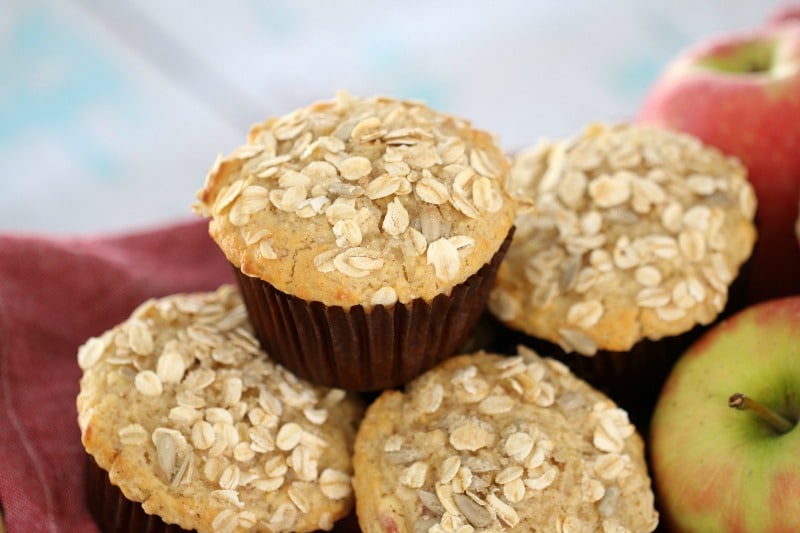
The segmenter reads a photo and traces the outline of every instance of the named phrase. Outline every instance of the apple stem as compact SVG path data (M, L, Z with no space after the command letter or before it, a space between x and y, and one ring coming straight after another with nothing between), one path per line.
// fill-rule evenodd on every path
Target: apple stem
M795 425L792 421L760 403L748 397L741 393L735 393L729 397L728 406L741 410L749 410L758 416L779 434L784 434L789 432Z

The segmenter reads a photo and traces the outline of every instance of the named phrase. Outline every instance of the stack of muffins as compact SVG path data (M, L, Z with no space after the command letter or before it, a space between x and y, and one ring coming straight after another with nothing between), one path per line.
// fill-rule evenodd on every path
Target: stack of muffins
M194 209L210 219L210 233L230 262L239 283L210 293L174 295L142 304L124 323L82 345L77 358L84 373L78 398L79 423L88 457L87 496L92 514L104 531L306 531L338 529L354 508L362 531L653 531L658 524L642 441L627 413L593 385L576 377L567 365L509 341L544 342L589 362L605 351L615 351L615 360L648 360L633 347L710 323L725 306L727 289L752 248L754 199L739 166L687 137L629 126L593 127L574 139L543 145L510 161L493 137L464 120L431 110L421 103L385 98L360 99L343 94L252 127L245 145L214 163ZM642 378L630 373L664 369L616 363L613 383ZM490 343L475 335L485 324L487 301L497 320ZM475 353L450 357L469 346Z

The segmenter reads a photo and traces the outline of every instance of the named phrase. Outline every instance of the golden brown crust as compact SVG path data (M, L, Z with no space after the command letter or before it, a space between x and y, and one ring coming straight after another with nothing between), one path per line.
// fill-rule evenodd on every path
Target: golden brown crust
M653 531L658 521L646 467L642 440L628 421L627 415L606 397L572 375L565 366L520 347L520 355L512 357L481 353L453 357L409 384L405 392L385 391L368 409L356 438L353 481L359 522L364 532L452 531L464 526L493 531Z
M515 237L500 271L488 306L499 319L514 328L561 345L565 350L591 355L598 350L627 351L639 340L673 336L714 320L727 302L728 288L752 250L755 240L755 197L742 164L686 135L638 125L592 125L570 140L543 143L517 155L512 172L512 188L526 206L517 216Z
M199 195L196 211L211 218L210 232L233 265L291 295L347 308L357 304L408 302L418 297L429 301L438 294L446 294L491 260L512 226L516 205L504 189L511 164L493 137L461 119L433 111L422 104L386 98L357 99L342 93L335 100L317 103L279 118L272 118L250 129L248 143L214 164Z
M331 528L334 521L348 514L354 502L350 484L352 444L362 412L360 401L340 390L309 386L266 358L253 337L238 292L228 285L213 293L183 294L145 302L123 323L82 345L77 359L84 372L77 403L83 446L129 500L141 503L144 511L185 529L216 532L245 530L251 526L264 531L309 531Z

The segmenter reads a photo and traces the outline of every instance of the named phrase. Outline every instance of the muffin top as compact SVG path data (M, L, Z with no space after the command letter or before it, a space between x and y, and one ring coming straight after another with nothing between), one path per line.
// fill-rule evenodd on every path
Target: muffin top
M303 299L341 306L405 303L417 298L429 299L447 293L489 262L510 230L517 206L504 190L511 164L491 134L475 129L465 120L431 110L423 104L387 98L358 99L341 92L334 100L321 102L251 127L246 144L225 157L218 157L198 195L195 211L210 218L210 232L231 263L244 273L270 283L279 290Z
M353 479L358 520L365 532L526 531L572 531L639 532L652 531L659 523L643 453L643 442L628 419L627 413L555 360L545 359L522 347L518 355L510 357L484 353L456 356L411 382L405 392L385 391L368 409L356 438Z
M753 219L756 208L755 193L747 180L745 169L739 162L685 134L632 124L604 125L596 123L569 140L542 143L518 154L513 163L511 186L522 206L517 218L515 238L500 269L489 303L490 310L508 326L559 344L565 351L593 355L597 350L626 351L644 337L653 340L685 333L697 324L710 324L726 305L729 286L752 251L756 235Z
M352 509L351 458L355 430L363 410L360 401L341 390L310 386L265 357L250 329L238 293L229 285L214 292L176 295L143 303L128 320L97 337L90 338L78 351L78 362L83 371L77 403L83 446L129 500L141 503L144 511L187 530L230 532L255 528L272 531L311 531L331 528L334 522Z

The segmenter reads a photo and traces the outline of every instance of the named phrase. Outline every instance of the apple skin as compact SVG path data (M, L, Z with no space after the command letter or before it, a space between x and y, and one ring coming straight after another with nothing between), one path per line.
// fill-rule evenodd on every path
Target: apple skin
M800 20L784 19L780 22L756 30L710 38L684 51L670 64L644 97L636 120L689 133L706 143L740 159L748 170L748 176L754 187L759 205L756 218L759 236L749 268L747 303L800 293L800 250L796 245L793 228L798 212L797 199L800 195ZM731 72L743 66L720 68L708 62L731 61L744 44L775 42L774 68L767 72Z
M750 307L717 324L691 347L679 360L665 383L654 411L650 429L650 457L659 508L670 532L800 532L800 425L781 435L771 433L765 424L751 412L730 408L727 401L731 394L740 392L795 420L800 413L800 297L795 296L761 303Z
M777 7L767 18L765 25L770 26L783 24L789 22L800 21L800 3L788 3Z

